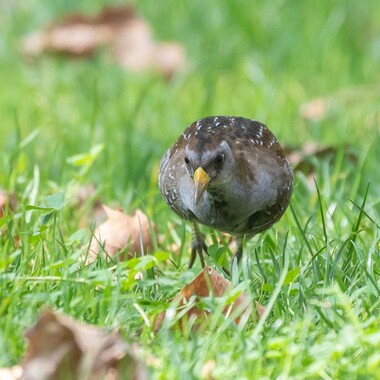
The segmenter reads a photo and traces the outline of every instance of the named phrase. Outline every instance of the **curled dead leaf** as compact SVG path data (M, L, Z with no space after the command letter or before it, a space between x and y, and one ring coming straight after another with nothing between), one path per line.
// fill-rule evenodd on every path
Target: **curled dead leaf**
M156 71L162 73L166 78L170 78L173 74L185 65L185 53L183 47L179 44L174 42L160 43L155 43L149 24L145 21L136 19L125 27L116 42L115 47L115 56L118 63L122 66L130 70L138 72L151 71Z
M143 20L135 19L125 26L121 32L119 37L115 42L115 48L114 52L117 62L127 69L138 72L142 72L147 70L151 64L151 55L154 48L154 43L150 25Z
M178 43L174 42L167 42L165 43L161 43L156 45L152 59L153 64L152 66L154 70L158 72L163 74L165 78L170 79L174 74L182 69L186 64L186 58L185 51L182 45Z
M195 301L192 307L186 313L187 321L191 318L196 320L195 326L199 325L201 321L205 319L209 315L209 311L201 310L198 306L198 301L203 297L207 297L211 295L215 297L220 297L233 288L232 283L221 275L211 267L205 267L194 279L190 284L184 286L181 290L178 295L174 297L171 301L180 308L186 305L192 298ZM246 318L252 313L252 303L249 297L246 293L242 292L234 300L225 307L223 313L227 317L232 315L237 324L241 318ZM155 324L155 330L159 329L166 315L166 312L162 312L157 318ZM182 330L184 321L182 317L179 321L179 326Z
M58 25L48 31L42 32L35 32L24 38L22 45L23 53L32 57L37 56L45 51L72 55L78 57L91 55L95 49L110 42L112 39L112 33L108 28L99 26L95 28L93 26L84 24L77 24L75 25Z
M135 17L133 7L123 6L125 7L115 7L105 8L98 14L94 16L90 16L78 13L69 15L58 22L50 25L43 30L32 33L23 39L21 49L26 56L35 57L45 52L52 52L81 57L89 56L98 48L104 45L112 43L120 29Z
M153 246L149 221L147 216L140 210L136 210L133 216L125 214L123 210L111 208L103 205L103 208L107 216L107 220L98 226L94 232L87 261L89 263L95 260L99 252L106 252L109 256L113 256L122 250L127 247L131 257L136 253L140 255L152 249Z
M109 379L132 378L138 380L147 380L147 369L136 357L136 348L127 344L117 333L109 334L93 326L82 324L64 316L58 316L50 311L45 311L39 318L35 325L25 333L29 342L27 353L23 362L24 380L49 380L65 378L76 379Z
M30 34L23 39L21 45L22 52L28 57L36 57L45 52L58 53L76 57L90 57L99 47L109 46L116 62L129 70L137 72L157 71L167 78L171 77L174 73L185 65L185 52L181 45L173 42L159 43L155 41L149 24L136 16L133 8L128 6L104 8L98 15L91 16L80 14L69 15L59 22L51 25L42 30Z

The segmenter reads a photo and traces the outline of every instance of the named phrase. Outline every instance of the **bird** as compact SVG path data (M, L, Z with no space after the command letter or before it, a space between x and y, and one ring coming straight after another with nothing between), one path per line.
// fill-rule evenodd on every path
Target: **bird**
M293 190L293 170L274 134L261 122L243 117L231 116L208 116L190 124L163 156L161 160L158 175L158 185L163 198L173 211L182 218L192 223L193 235L189 268L192 267L198 254L202 267L206 267L203 252L207 253L206 237L200 232L199 224L230 234L236 238L237 247L230 263L231 270L236 260L238 266L242 258L244 239L248 240L257 234L266 230L280 219L289 205Z

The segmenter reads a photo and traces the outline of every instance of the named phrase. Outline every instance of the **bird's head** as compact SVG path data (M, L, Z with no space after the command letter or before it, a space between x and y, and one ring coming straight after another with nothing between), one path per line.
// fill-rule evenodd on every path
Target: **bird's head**
M185 150L184 161L187 172L194 182L194 199L195 205L199 203L205 191L207 190L219 192L223 189L223 184L227 183L230 180L234 170L235 162L230 146L226 141L223 140L212 149L204 149L194 148L189 145L187 145Z

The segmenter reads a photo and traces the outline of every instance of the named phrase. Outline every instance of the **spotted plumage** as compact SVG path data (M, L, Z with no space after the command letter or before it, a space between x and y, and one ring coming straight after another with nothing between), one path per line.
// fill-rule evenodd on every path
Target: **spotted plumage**
M241 117L216 116L204 118L193 123L182 133L175 144L168 150L162 159L159 171L159 187L166 202L180 216L195 223L200 223L231 234L241 239L244 236L251 237L268 228L281 218L289 203L293 185L293 172L276 138L266 126L260 122ZM198 246L205 244L198 241ZM241 251L236 258L240 259Z

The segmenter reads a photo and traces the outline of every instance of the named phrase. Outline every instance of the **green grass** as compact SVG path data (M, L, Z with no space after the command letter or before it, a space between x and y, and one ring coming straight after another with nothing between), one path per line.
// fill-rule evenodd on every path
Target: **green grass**
M0 219L0 367L18 363L26 348L23 333L47 307L109 330L118 327L127 340L139 343L144 360L149 358L152 379L201 379L205 363L214 360L213 378L376 379L380 362L380 274L380 170L380 106L380 5L378 1L255 1L195 1L185 4L172 0L135 2L141 15L150 21L158 39L178 39L188 51L188 69L167 82L156 76L131 74L110 63L102 54L89 61L72 61L48 55L31 64L20 58L17 45L21 36L74 9L96 11L105 4L100 1L62 1L37 3L30 0L11 5L0 3L0 187L16 194L18 207ZM310 186L302 173L297 173L292 205L277 225L246 244L240 285L253 299L269 307L266 320L235 324L222 317L220 303L209 299L206 306L215 312L197 333L170 329L178 315L167 321L157 335L147 321L163 310L168 300L201 269L186 270L190 243L190 229L167 208L157 189L157 166L162 155L189 123L204 116L217 114L241 115L265 122L283 144L300 146L310 140L335 147L338 153L334 159L327 157L316 160L315 184ZM83 226L97 197L107 204L118 205L129 211L141 207L158 226L158 251L168 251L173 262L159 262L145 273L144 281L133 280L133 269L123 262L99 260L87 268L78 261L94 227L90 220ZM311 122L300 118L301 105L317 96L331 100L332 110L324 120ZM47 195L64 192L66 203L41 224L41 211L27 211L27 205L43 205ZM78 187L95 182L98 193L78 209L74 198ZM70 157L87 153L88 167L70 165ZM342 153L347 143L359 160L355 164Z

